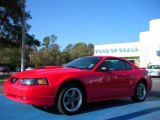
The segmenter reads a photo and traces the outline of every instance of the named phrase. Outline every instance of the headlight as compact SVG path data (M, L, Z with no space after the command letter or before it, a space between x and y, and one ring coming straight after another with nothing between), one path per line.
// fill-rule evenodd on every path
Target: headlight
M48 85L48 83L47 79L43 78L25 78L27 79L22 79L20 82L21 85Z

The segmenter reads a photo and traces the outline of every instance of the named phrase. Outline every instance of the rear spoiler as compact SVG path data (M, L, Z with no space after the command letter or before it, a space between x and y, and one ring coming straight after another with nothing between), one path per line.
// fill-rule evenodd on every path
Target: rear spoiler
M140 69L146 70L146 68L144 67L140 67Z

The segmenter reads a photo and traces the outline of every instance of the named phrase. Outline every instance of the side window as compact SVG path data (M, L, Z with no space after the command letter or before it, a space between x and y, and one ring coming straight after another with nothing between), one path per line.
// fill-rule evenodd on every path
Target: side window
M110 70L131 70L132 68L127 62L122 60L116 59L106 59L100 66L99 68L105 67L109 69Z
M125 61L124 62L126 69L127 70L132 70L132 68L130 64Z
M116 59L110 59L106 61L109 61L109 65L108 66L109 70L123 70L124 68L124 66L120 60Z
M101 64L100 65L98 68L98 70L99 70L104 67L105 68L109 69L108 68L109 64L109 61L106 60Z

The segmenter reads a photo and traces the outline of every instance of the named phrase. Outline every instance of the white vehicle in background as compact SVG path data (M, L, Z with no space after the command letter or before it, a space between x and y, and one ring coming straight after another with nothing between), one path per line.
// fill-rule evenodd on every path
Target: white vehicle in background
M32 70L36 68L33 67L28 67L24 70Z
M156 77L160 77L160 65L149 65L147 68L148 71L150 76Z

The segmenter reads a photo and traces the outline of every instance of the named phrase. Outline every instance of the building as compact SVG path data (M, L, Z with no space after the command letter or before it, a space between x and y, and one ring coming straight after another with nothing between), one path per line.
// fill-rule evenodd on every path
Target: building
M160 19L154 19L156 20L151 20L149 23L149 31L141 32L140 31L139 38L139 42L118 43L112 44L107 44L95 45L94 48L94 55L97 56L105 56L105 55L122 57L127 59L133 62L139 66L142 67L146 67L150 64L159 64L160 66Z

